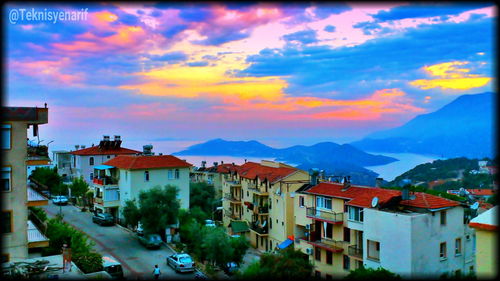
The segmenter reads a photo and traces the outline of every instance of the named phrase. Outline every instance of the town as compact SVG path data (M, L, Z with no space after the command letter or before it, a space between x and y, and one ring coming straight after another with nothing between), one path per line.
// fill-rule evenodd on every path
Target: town
M461 189L447 198L413 190L412 185L404 182L400 188L383 188L379 180L375 186L362 186L351 183L349 177L334 179L317 169L304 171L283 163L267 160L242 164L215 162L209 167L204 160L199 168L177 157L153 152L152 145L144 145L142 151L122 147L122 136L105 136L90 146L78 145L72 151L53 151L52 160L48 154L48 147L30 142L28 135L38 136L48 122L49 108L45 107L3 107L2 112L5 121L2 126L3 153L2 180L4 202L2 211L3 237L2 257L11 266L4 266L4 273L13 276L58 276L69 279L82 277L93 278L119 277L148 279L153 265L160 265L165 278L183 279L204 278L224 279L263 276L254 266L267 266L270 273L282 278L294 277L331 279L348 276L354 272L373 269L375 276L411 278L425 277L429 278L467 276L489 277L496 273L493 242L496 229L496 208L484 202L498 189L472 190ZM294 268L279 268L280 259L288 260ZM274 264L265 265L263 256L275 259Z

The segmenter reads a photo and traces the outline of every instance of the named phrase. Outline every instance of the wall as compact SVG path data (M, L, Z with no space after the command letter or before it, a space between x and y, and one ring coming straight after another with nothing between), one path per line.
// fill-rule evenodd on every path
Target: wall
M93 156L85 155L73 155L73 157L76 157L76 176L78 177L83 176L84 180L89 184L93 183L90 179L90 173L94 173L94 167L112 159L118 155L91 155ZM89 161L90 157L94 157L94 165L89 165Z
M497 275L498 271L497 263L498 259L497 249L497 233L488 230L476 229L476 245L477 278L493 278Z

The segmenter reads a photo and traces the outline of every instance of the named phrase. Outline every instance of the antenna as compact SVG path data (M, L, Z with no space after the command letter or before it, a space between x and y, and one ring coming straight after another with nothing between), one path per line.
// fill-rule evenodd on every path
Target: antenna
M374 208L378 206L379 198L375 196L375 198L374 196L371 202L371 206Z

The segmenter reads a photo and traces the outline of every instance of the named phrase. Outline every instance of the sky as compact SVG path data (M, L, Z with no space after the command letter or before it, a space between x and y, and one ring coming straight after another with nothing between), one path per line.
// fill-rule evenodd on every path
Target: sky
M49 123L40 128L40 137L58 149L69 149L75 144L97 144L103 135L121 135L125 146L137 149L149 142L171 142L170 154L186 146L215 138L234 140L257 140L275 147L331 141L341 143L357 140L373 132L399 126L418 115L435 111L461 95L495 91L494 38L497 10L493 3L442 2L427 4L412 2L319 2L277 3L235 2L128 3L127 2L67 4L11 3L4 6L5 102L8 106L42 106L47 102L49 109ZM73 18L53 21L48 12L73 13Z

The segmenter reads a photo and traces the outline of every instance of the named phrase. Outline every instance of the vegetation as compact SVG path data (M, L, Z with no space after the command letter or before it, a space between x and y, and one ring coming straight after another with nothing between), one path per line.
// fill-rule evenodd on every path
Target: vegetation
M80 199L86 199L85 195L86 195L89 190L89 186L83 178L84 177L79 177L81 178L75 178L70 186L72 196L74 196Z
M398 275L385 269L380 267L376 269L370 268L366 268L362 267L355 270L351 271L348 275L344 277L344 279L353 280L369 280L373 279L378 280L402 280L402 278Z
M127 225L135 226L140 221L145 233L162 233L169 225L177 223L180 206L179 200L177 199L178 189L174 186L167 185L163 187L157 186L151 189L145 191L141 191L139 195L139 201L137 206L135 201L127 201L126 205L122 211Z
M63 244L67 244L71 247L73 259L76 265L86 273L98 271L102 270L102 256L94 251L92 248L94 244L88 238L85 234L75 229L59 218L55 218L48 221L46 235L49 239L49 247L42 249L42 255L47 256L61 254Z
M313 265L309 262L308 257L300 251L292 248L288 248L277 253L266 253L262 255L259 261L252 264L243 272L238 275L241 279L269 279L304 280L310 278L313 270Z
M34 215L39 218L41 222L46 222L48 218L46 213L42 208L38 207L28 207L28 208Z
M486 202L493 205L497 205L498 203L498 197L497 193L494 193L493 196L490 197Z
M421 164L397 177L389 184L393 185L397 185L401 180L406 179L410 179L415 182L423 181L428 182L440 179L455 178L459 176L459 170L469 170L478 169L478 159L470 159L463 157L460 158L455 158L444 160L436 160L431 163L427 163Z
M208 184L204 182L198 183L190 183L190 208L198 208L205 213L204 217L209 218L212 214L217 206L221 205L215 198L215 190L213 186ZM197 213L200 217L204 215L202 215L197 209Z
M47 186L51 194L58 195L68 195L68 190L67 186L62 183L62 177L58 175L56 167L52 169L47 167L37 167L32 173L30 177L40 184Z

